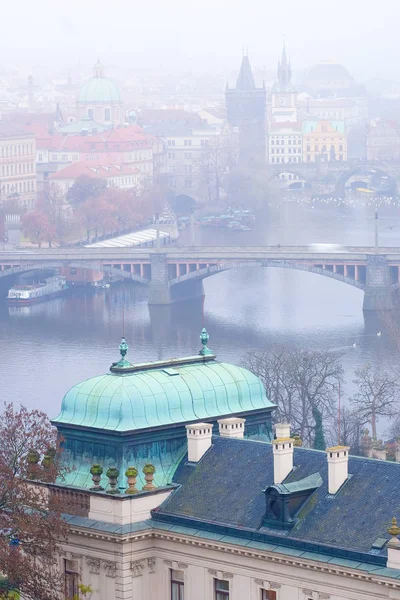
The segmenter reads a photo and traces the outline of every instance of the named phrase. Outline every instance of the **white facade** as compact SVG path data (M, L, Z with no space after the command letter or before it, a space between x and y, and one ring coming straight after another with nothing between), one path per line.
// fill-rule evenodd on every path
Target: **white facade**
M272 94L271 113L273 122L297 122L298 118L297 103L297 93L293 91L279 91Z
M36 199L36 168L35 157L36 153L35 144L35 140L32 135L24 134L2 134L0 130L0 203L6 200L16 198L21 207L25 207L29 209L33 209Z
M284 129L283 127L278 129L272 128L268 137L268 150L269 164L287 164L302 163L302 133L299 131L289 127Z
M313 560L310 553L303 557L267 549L258 544L256 548L233 542L232 538L215 539L204 532L194 537L192 529L175 531L171 524L157 528L157 523L153 522L154 528L145 527L120 537L107 532L72 526L72 534L60 558L61 567L65 569L66 564L76 572L76 580L92 588L91 600L172 600L171 587L171 571L178 571L182 580L185 600L216 600L215 589L215 579L228 582L229 594L223 600L361 600L400 599L400 581L374 572L374 564L369 572L329 562ZM398 562L397 557L391 559Z

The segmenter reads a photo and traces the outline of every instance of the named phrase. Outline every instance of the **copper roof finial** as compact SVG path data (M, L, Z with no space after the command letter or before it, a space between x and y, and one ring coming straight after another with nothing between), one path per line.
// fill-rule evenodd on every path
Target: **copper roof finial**
M115 368L116 371L121 368L132 367L131 363L124 359L128 351L129 347L124 336L123 336L119 345L119 350L121 357L121 359L117 362L111 364L110 370L113 372Z
M201 332L200 339L203 346L203 347L199 352L200 355L204 356L208 355L212 355L213 353L207 346L207 344L209 340L209 335L205 327L204 326Z

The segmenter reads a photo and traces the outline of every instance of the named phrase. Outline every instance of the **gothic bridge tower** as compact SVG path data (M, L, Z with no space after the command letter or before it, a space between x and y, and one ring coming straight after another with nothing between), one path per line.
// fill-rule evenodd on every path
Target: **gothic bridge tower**
M239 159L242 166L256 168L264 165L266 161L266 87L256 88L248 56L243 56L241 67L235 88L231 89L227 86L225 95L228 121L233 127L239 127Z

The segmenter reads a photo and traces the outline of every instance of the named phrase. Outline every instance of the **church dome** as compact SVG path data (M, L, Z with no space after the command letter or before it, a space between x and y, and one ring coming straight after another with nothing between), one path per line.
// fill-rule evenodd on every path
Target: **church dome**
M306 78L309 81L324 81L328 82L335 81L343 81L352 82L353 79L347 69L343 66L339 64L327 62L325 63L320 63L311 67L308 71Z
M94 72L93 77L83 84L80 91L78 101L80 103L121 103L121 98L120 93L115 85L111 80L104 76L104 69L99 60L94 67Z
M186 358L132 365L123 359L125 355L122 351L122 360L112 365L111 373L91 378L76 385L69 390L63 399L60 414L53 422L57 425L68 425L119 432L124 432L176 425L235 414L260 410L275 407L267 398L261 381L252 373L246 369L226 363L217 362L211 352Z

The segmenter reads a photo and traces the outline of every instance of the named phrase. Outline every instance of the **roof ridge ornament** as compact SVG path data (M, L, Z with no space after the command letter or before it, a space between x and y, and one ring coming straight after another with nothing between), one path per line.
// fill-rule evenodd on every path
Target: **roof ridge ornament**
M123 336L119 345L119 350L121 357L121 359L117 362L111 364L110 370L113 371L115 367L120 368L124 368L131 367L132 365L129 361L125 360L125 357L129 349L129 347L124 336Z
M200 340L203 346L203 348L199 351L199 355L204 356L213 355L213 353L207 346L209 339L209 335L205 327L203 327L203 328L200 335Z

